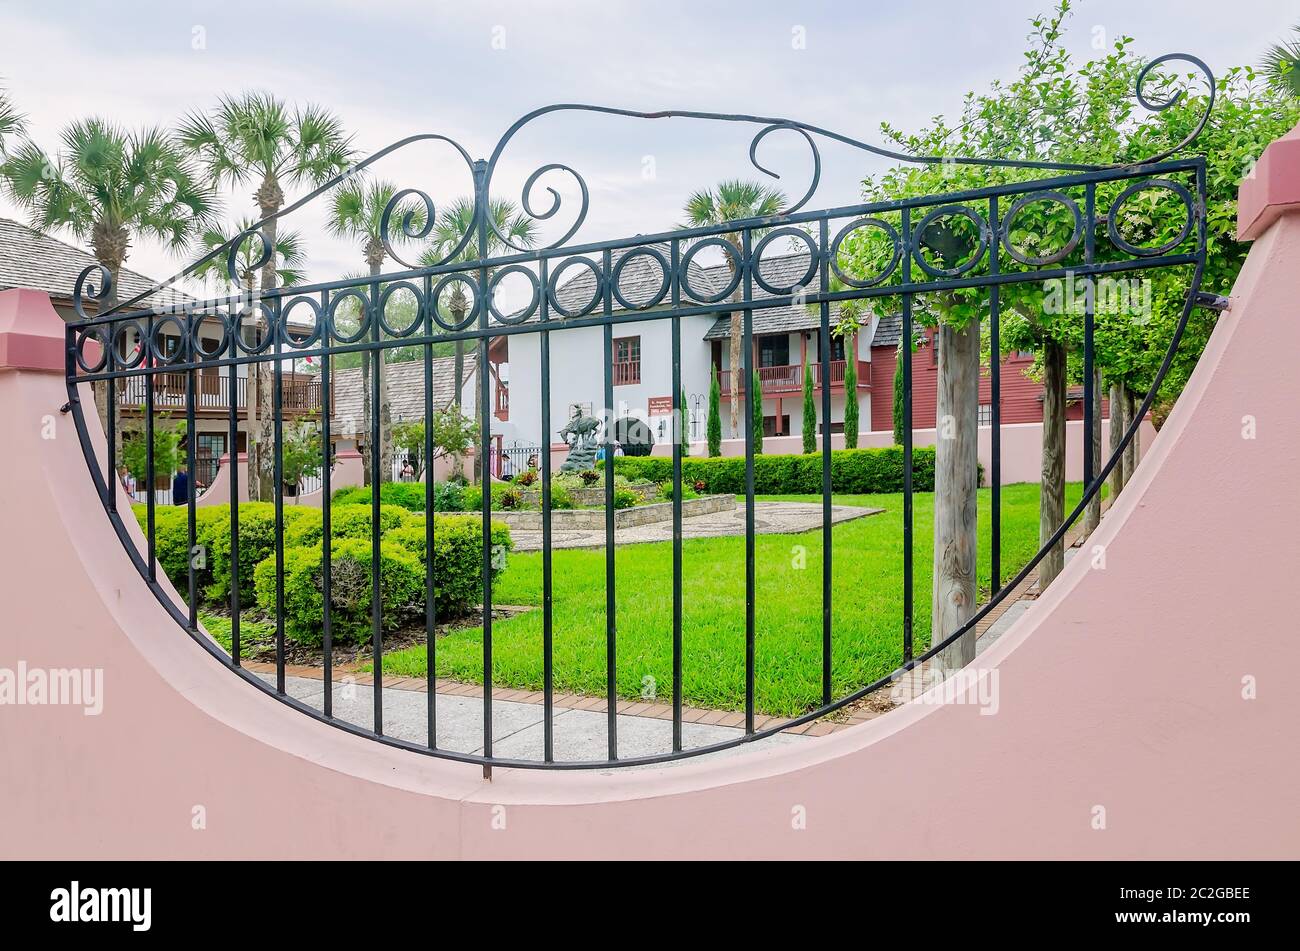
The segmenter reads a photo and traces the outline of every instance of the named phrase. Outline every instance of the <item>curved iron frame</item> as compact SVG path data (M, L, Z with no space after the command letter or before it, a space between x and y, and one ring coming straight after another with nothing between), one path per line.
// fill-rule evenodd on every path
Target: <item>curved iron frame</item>
M1159 64L1179 59L1198 67L1210 87L1206 110L1193 132L1177 146L1140 162L1101 166L897 154L824 129L786 119L683 111L641 112L578 104L551 105L523 116L504 133L487 161L476 161L452 139L434 133L408 137L380 151L199 259L177 275L92 318L85 313L85 300L107 301L112 278L100 264L83 271L72 295L80 320L68 324L67 377L69 404L95 485L124 547L159 601L202 647L249 682L297 710L352 733L410 751L490 767L581 769L659 763L731 748L819 719L898 679L969 632L1032 571L1086 509L1137 432L1172 362L1199 293L1206 257L1205 160L1167 160L1197 137L1214 106L1214 79L1203 62L1187 54L1170 54L1149 62L1138 76L1136 97L1148 110L1166 109L1183 95L1152 102L1142 92L1146 76ZM615 324L671 319L673 410L681 413L681 317L742 310L748 375L753 311L791 304L795 296L820 310L821 331L829 334L829 305L841 300L902 297L905 339L912 334L914 296L933 290L988 288L993 353L998 353L999 289L1006 284L1083 277L1089 289L1085 317L1085 435L1093 423L1093 289L1098 276L1172 266L1192 266L1187 299L1152 386L1112 456L1099 468L1087 441L1083 496L1049 540L1013 578L1000 585L998 534L993 530L993 597L958 630L917 657L912 653L911 354L905 355L904 528L905 584L903 666L835 700L830 694L831 600L830 440L823 441L823 702L818 708L770 727L754 728L754 509L752 393L746 388L746 729L742 737L686 749L681 743L681 454L674 442L674 707L672 752L621 760L617 757L612 493L613 452L606 453L607 644L609 759L559 762L552 757L550 459L542 459L545 754L541 761L492 756L490 496L483 499L484 645L484 756L443 749L435 745L432 579L428 571L429 746L382 734L382 610L374 597L374 730L331 715L329 557L325 552L325 710L321 712L284 693L283 619L277 637L277 683L274 689L240 665L237 620L231 657L198 629L194 571L190 571L188 616L158 581L154 545L154 492L149 491L145 553L136 548L116 507L112 416L107 462L97 463L79 396L80 384L106 382L112 414L117 380L165 371L188 374L187 417L193 430L195 368L223 366L234 380L237 365L274 362L277 380L282 359L423 345L426 411L431 412L431 345L443 341L475 341L484 363L489 339L521 333L541 335L543 430L549 431L550 330L602 326L607 350ZM530 193L544 174L564 171L576 180L583 199L575 221L558 240L542 248L520 248L498 231L487 210L493 174L505 148L520 129L537 118L564 110L637 118L675 117L759 124L748 153L754 168L776 177L756 159L758 146L773 131L793 130L810 145L813 169L811 186L791 207L772 217L565 247L586 219L590 193L580 174L566 164L544 164L527 178L521 195L524 212L537 221L557 215L563 201L552 187L550 207L535 210ZM271 252L261 230L272 219L288 215L390 153L422 140L448 143L467 165L474 181L474 221L456 246L430 266L411 267L395 253L390 228L396 215L401 241L427 238L438 210L426 192L408 188L396 194L383 214L382 243L406 270L373 277L272 290L251 301L237 295L166 309L131 307L222 255L236 284L235 254L247 239L261 239L263 264ZM1052 177L961 192L800 212L819 186L821 163L816 136L901 162L961 164L1058 172ZM1132 245L1116 231L1115 213L1134 192L1149 188L1171 189L1187 207L1187 224L1177 239L1153 250ZM1076 227L1065 249L1038 257L1019 254L1010 241L1011 221L1022 206L1034 201L1056 201L1072 213ZM913 213L926 222L958 214L978 229L979 247L970 261L953 268L934 267L924 258ZM808 279L818 279L818 289L772 286L759 273L761 254L777 234L797 231L811 251ZM739 232L735 287L720 295L695 295L686 268L694 250ZM857 280L843 274L837 257L845 236L866 226L881 229L893 242L892 259L881 274ZM616 286L625 262L636 255L653 260L662 270L663 288L650 304L630 306ZM594 272L596 288L590 305L565 313L555 298L560 273L579 261ZM508 316L487 305L491 288L512 270L534 277L530 305ZM474 290L473 306L461 322L448 324L436 305L442 288L459 280ZM383 320L384 305L396 287L405 287L419 302L416 321L396 332ZM223 319L222 346L211 360L198 352L198 322L215 313ZM302 303L316 316L316 331L303 342L288 337L287 314ZM340 300L357 299L362 317L356 335L340 336L333 320ZM157 351L158 328L169 321L181 328L184 346L166 361ZM118 362L114 345L126 326L141 330L140 358ZM241 344L241 323L247 315L264 316L270 331L261 345ZM999 404L994 373L994 526L999 525ZM1131 182L1100 218L1095 203L1098 184ZM1112 246L1128 257L1098 261L1095 241L1103 221ZM152 472L153 387L146 387L147 468ZM88 365L84 354L89 341L104 343L102 361ZM279 596L283 591L283 531L276 540ZM487 374L479 374L485 420L491 418ZM238 565L238 516L232 506L232 561ZM276 528L283 529L283 489L276 488ZM492 257L487 253L492 237L513 251ZM1084 262L1061 267L1083 240ZM822 387L822 419L830 419L829 388ZM238 571L233 571L232 605L238 618ZM194 501L190 494L189 541L195 543ZM829 380L829 348L822 348L822 373ZM606 406L613 405L608 363L605 381ZM274 410L278 447L282 417L278 398ZM322 369L322 392L328 406L329 372ZM1002 270L1001 252L1022 269ZM998 215L1002 198L1013 199L1009 214ZM230 426L232 448L237 419L232 399ZM372 465L378 472L378 438L373 438ZM774 296L754 298L755 281ZM833 272L848 289L830 291ZM830 221L849 219L833 238ZM434 519L426 519L429 547L433 545ZM1083 189L1084 210L1068 195ZM490 433L485 431L480 449L486 459ZM477 239L478 258L463 257ZM321 438L330 445L328 412ZM744 292L741 301L727 300L734 288ZM380 497L371 493L376 525ZM378 587L378 551L372 581ZM897 214L899 229L884 220ZM924 274L913 280L914 262Z

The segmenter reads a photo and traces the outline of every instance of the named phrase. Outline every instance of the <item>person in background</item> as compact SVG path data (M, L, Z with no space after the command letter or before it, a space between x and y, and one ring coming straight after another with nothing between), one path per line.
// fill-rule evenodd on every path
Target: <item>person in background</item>
M527 465L529 470L537 470L539 467L539 459L538 454L534 453L528 457Z
M185 465L180 465L173 479L172 486L172 505L183 505L188 504L190 492L190 477Z
M411 482L415 480L415 471L410 457L406 457L400 471L400 480L406 482Z
M123 487L129 496L134 499L136 491L136 480L126 465L120 465L118 471L119 477Z

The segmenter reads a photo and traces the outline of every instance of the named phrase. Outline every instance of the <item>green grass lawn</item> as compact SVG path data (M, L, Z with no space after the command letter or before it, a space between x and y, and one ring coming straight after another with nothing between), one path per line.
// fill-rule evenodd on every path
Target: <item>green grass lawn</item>
M841 696L898 668L902 657L902 495L836 495L836 504L883 508L885 512L835 526L833 533L833 695ZM789 716L820 705L822 536L819 530L799 535L756 536L756 706L761 713ZM744 704L745 580L744 537L687 540L683 545L683 701L690 705L736 709ZM672 543L624 545L616 549L617 688L621 697L640 698L649 684L660 699L670 698L672 680ZM557 690L602 695L606 689L605 608L605 556L603 550L560 550L553 552L554 683ZM493 623L493 671L497 687L542 688L542 613L539 609ZM1004 582L1038 550L1038 485L1005 486L1002 495L1002 573ZM933 495L915 494L915 649L918 654L929 645ZM482 681L482 630L458 630L437 641L437 675L473 682ZM541 605L541 553L515 554L494 587L494 604ZM386 653L384 674L424 676L427 664L424 646ZM989 589L989 489L979 491L980 587L983 602ZM1067 510L1077 502L1081 486L1072 483L1067 490ZM779 496L771 499L818 502L819 496Z

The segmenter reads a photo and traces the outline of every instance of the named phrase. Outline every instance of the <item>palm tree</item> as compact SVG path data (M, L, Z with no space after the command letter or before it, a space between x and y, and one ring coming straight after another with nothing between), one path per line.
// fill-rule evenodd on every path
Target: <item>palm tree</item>
M8 136L26 134L26 119L18 110L4 90L0 88L0 161L6 156L5 141Z
M1278 43L1271 47L1265 56L1262 68L1273 85L1294 97L1300 98L1300 26L1295 26L1292 31L1296 34L1293 38Z
M487 212L496 229L487 229L487 256L491 256L522 248L532 247L537 241L536 222L508 199L491 199ZM452 202L438 217L431 234L431 244L422 257L422 263L428 266L440 261L458 246L466 233L477 225L475 203L471 197L461 197ZM470 302L462 282L454 282L450 289L449 309L454 323L464 321ZM456 340L454 344L455 404L459 412L461 404L461 386L464 376L464 340ZM450 260L456 263L471 263L480 259L477 239L471 239L463 250ZM483 423L481 401L475 400L475 418L481 433ZM514 249L498 236L498 232L514 244ZM475 468L479 468L481 462L476 454ZM480 372L487 372L486 367L480 367Z
M290 286L301 282L304 278L302 267L305 262L305 252L299 231L287 231L278 235L274 251L276 265L277 285ZM236 253L237 289L250 293L258 290L257 282L260 273L257 262L261 248L259 241L249 236L242 241ZM198 240L199 248L206 253L223 246L232 238L249 230L254 223L251 218L243 218L228 229L212 227L205 230ZM219 286L228 287L230 283L227 268L227 257L224 253L194 270L194 277L212 281Z
M375 181L365 184L351 181L334 192L328 225L332 233L360 241L370 277L377 277L387 256L382 230L384 212L398 190L390 181ZM391 480L393 447L391 408L384 369L386 360L383 351L375 353L380 395L379 415L381 460L378 474L371 474L371 453L363 454L364 481L369 484ZM364 432L370 433L372 414L369 380L371 355L369 351L361 351L362 411ZM423 205L412 208L411 225L419 230L424 226ZM393 237L404 238L405 234L401 227L391 231ZM394 221L403 220L399 213Z
M347 169L352 159L351 138L345 135L339 118L319 106L291 107L268 93L252 92L236 97L222 97L212 114L190 114L180 125L177 133L183 147L196 156L215 185L258 181L253 197L263 219L271 218L260 230L273 249L278 243L278 221L272 218L285 204L284 184L319 185ZM249 499L269 501L274 491L274 458L270 452L263 453L260 447L273 445L273 418L261 418L258 407L271 405L273 378L269 363L256 363L255 378L248 398L249 442ZM274 254L262 270L260 288L263 293L278 286L278 269Z
M689 197L684 208L686 220L679 228L709 227L737 220L777 215L785 202L785 196L779 191L751 181L733 180L720 182L715 190L697 191ZM730 384L731 388L730 419L733 437L740 435L739 396L743 333L741 310L733 309L730 316ZM729 233L721 236L736 249L736 260L742 254L740 233ZM725 259L734 278L735 261L729 254ZM738 284L731 301L738 302L741 298L741 289Z
M29 212L32 227L38 231L65 230L89 244L96 258L112 277L110 290L100 305L105 310L117 304L120 273L136 238L158 239L173 251L182 251L214 219L216 203L213 190L204 183L173 138L157 127L131 132L98 117L71 123L61 134L62 150L52 158L30 140L23 142L4 165L4 176L17 203ZM107 428L106 388L97 385L95 392L100 418Z

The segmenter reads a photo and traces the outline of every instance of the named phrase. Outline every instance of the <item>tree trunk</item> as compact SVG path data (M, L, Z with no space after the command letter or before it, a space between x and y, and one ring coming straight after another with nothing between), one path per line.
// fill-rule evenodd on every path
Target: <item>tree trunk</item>
M977 322L973 321L959 331L941 323L937 399L937 419L934 506L934 557L932 611L932 643L939 643L970 620L976 608L978 448L978 387L980 368L980 336ZM934 657L935 668L946 673L960 668L974 660L976 635L973 629Z
M101 424L101 428L107 436L109 427L109 413L107 380L92 384L92 390L96 411ZM111 268L112 278L110 292L104 302L102 309L106 311L117 305L119 298L118 288L121 263L119 262ZM111 349L114 335L112 325L105 325L106 349ZM121 441L118 439L113 441L119 455L121 451ZM111 460L112 467L116 472L117 460ZM117 382L119 387L127 380L125 378ZM145 381L146 385L151 385L151 381L146 376ZM111 369L106 361L105 368ZM142 340L142 347L146 346Z
M1110 423L1108 460L1117 456L1122 438L1127 424L1125 418L1126 403L1122 384L1113 381L1109 389ZM1113 504L1123 487L1123 458L1117 460L1109 476L1110 490Z
M462 404L462 388L464 376L465 346L463 339L454 342L454 386L453 403L457 413L463 415ZM463 296L463 286L458 282L453 285L450 308L455 322L459 323L463 320L468 304L468 299ZM464 454L457 453L452 460L452 477L464 480ZM475 457L477 458L479 447L475 446ZM431 421L426 419L426 425L430 425ZM612 360L612 354L606 357ZM549 433L544 436L549 439Z
M362 398L361 440L359 444L365 447L361 453L363 470L363 484L368 486L374 483L372 471L370 445L372 431L371 380L371 355L369 351L361 351L360 368L360 375Z
M249 378L246 384L248 392L248 498L253 501L272 501L275 491L274 481L275 459L274 378L272 361L250 363ZM274 289L278 282L276 254L272 253L261 273L260 288L262 293ZM261 229L270 247L274 248L278 231L278 220L272 220ZM261 205L263 218L278 211L278 206ZM256 323L260 327L262 316L260 309L253 307ZM274 328L267 325L264 334L271 334ZM268 347L267 353L273 353L273 347Z
M1094 479L1103 464L1101 431L1102 419L1102 398L1103 388L1100 370L1094 368L1092 409L1093 427L1089 436L1094 464ZM1088 504L1085 514L1084 531L1090 535L1099 525L1101 516L1101 492L1099 490Z
M1043 413L1040 503L1040 549L1065 520L1065 467L1066 433L1065 407L1066 395L1066 351L1059 343L1045 338L1043 346ZM1064 545L1062 539L1052 547L1038 564L1039 590L1045 590L1064 568Z
M375 475L374 482L381 484L392 480L393 458L393 444L391 402L387 386L385 353L382 349L374 353L375 372L378 377L379 404L377 408L379 424L380 471ZM368 254L370 275L373 278L378 276L382 269L382 258L377 258L373 250ZM371 432L368 422L367 434Z
M1138 448L1140 440L1140 427L1125 449L1124 483L1126 486L1134 474L1138 461ZM1132 426L1136 420L1141 401L1137 395L1126 388L1127 409L1126 414L1128 425Z

